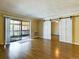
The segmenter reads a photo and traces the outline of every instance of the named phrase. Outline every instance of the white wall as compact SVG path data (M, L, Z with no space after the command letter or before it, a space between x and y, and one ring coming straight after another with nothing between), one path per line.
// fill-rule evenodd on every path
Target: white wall
M51 21L44 21L43 26L43 38L46 39L51 39Z
M4 19L2 15L0 15L0 44L4 44Z
M72 20L69 18L65 18L67 19L61 19L59 22L59 39L61 42L72 43Z
M39 26L39 21L37 20L32 20L31 23L31 37L34 38L38 37L38 36L39 32L38 34Z
M38 28L39 32L38 30L39 33L39 37L42 38L43 38L43 23L44 21L43 20L39 20L39 24L38 22L39 26L38 25L39 29Z
M75 24L75 28L74 26L75 30L75 38L73 43L79 45L79 17L76 17L74 18L75 22L74 20Z
M51 34L54 35L59 35L59 22L57 21L53 21L52 19L51 28Z

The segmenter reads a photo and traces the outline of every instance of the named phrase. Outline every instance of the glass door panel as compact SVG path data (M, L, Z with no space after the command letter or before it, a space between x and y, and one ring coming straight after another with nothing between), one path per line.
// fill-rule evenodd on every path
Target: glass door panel
M21 34L21 21L14 20L10 20L10 33L11 41L15 41L20 39ZM18 37L19 39L17 39Z
M30 32L30 22L26 21L28 22L24 22L23 20L22 25L22 35L25 36L29 36Z

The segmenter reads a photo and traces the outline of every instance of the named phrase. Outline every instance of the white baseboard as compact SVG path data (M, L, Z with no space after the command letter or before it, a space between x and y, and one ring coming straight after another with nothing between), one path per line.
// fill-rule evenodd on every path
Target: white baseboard
M4 43L0 43L0 45L4 45Z
M40 36L33 36L32 39L34 38L38 38Z
M76 42L72 44L79 45L79 43Z
M75 42L75 43L70 42L66 42L60 41L61 42L70 44L79 45L79 43Z
M60 42L71 44L73 43L71 42L59 41Z

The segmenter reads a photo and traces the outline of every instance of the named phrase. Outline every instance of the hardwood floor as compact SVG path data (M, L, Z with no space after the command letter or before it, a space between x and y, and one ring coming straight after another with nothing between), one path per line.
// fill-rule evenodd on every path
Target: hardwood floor
M54 36L53 35L52 40L46 40L38 39L34 39L24 43L23 41L23 43L19 42L11 43L9 46L8 44L6 48L5 48L2 46L0 46L0 59L79 59L79 46L69 44L65 43L61 43L58 41L58 37Z

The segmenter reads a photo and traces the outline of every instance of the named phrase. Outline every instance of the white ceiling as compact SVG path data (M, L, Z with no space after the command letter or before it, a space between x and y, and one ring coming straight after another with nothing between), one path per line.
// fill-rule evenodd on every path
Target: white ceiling
M77 13L79 13L79 0L0 0L0 10L2 10L17 14L25 16L29 16L41 18L48 18L46 19L56 17L58 16L69 15L71 15Z

